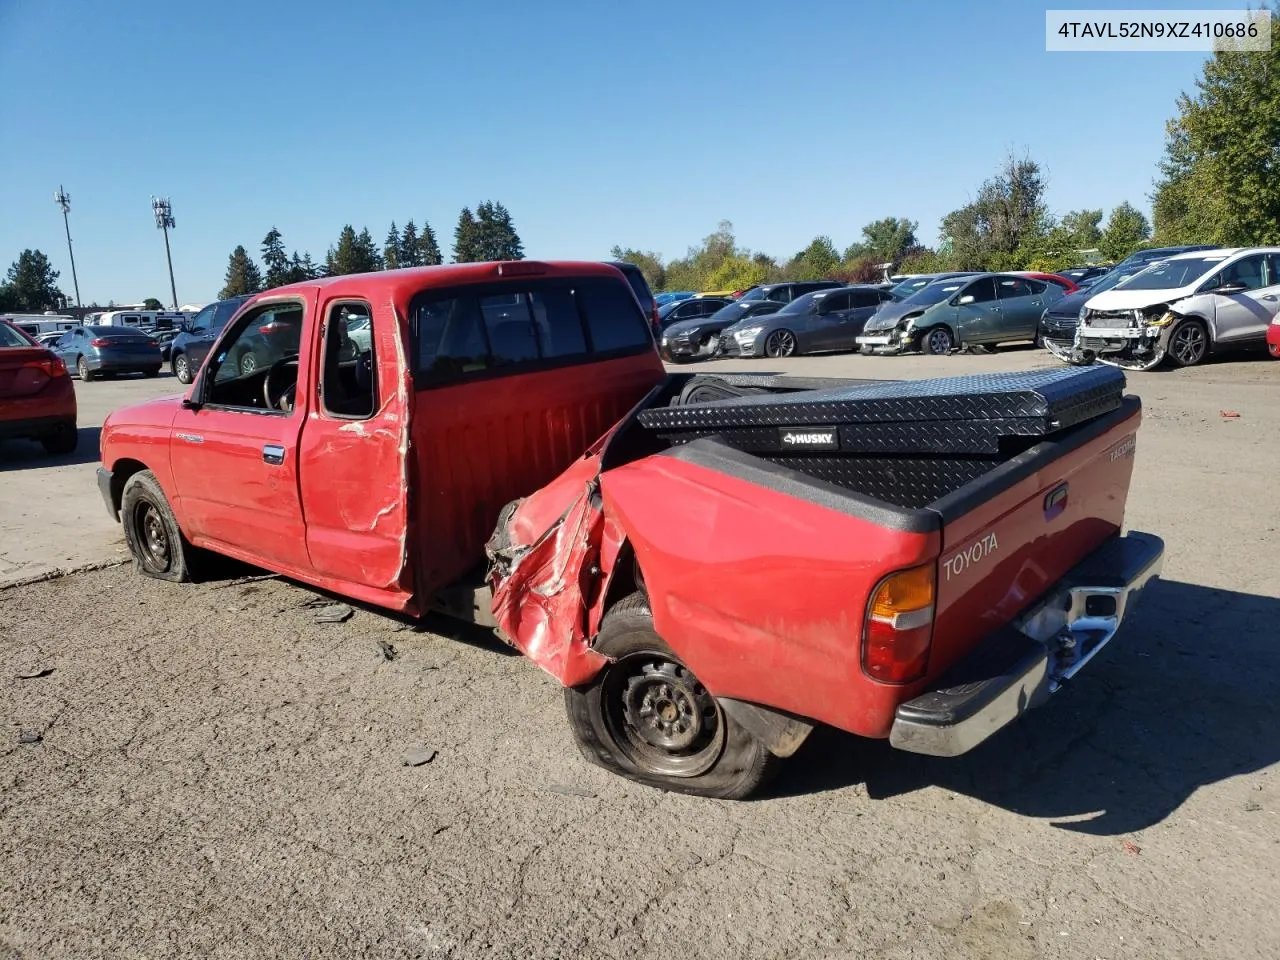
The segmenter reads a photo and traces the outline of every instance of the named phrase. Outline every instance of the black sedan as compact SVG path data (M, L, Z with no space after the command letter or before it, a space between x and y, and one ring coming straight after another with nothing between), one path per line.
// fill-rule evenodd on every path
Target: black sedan
M720 336L726 328L746 319L775 313L783 307L784 303L767 300L732 301L708 316L698 319L680 320L667 327L662 334L661 351L664 358L675 362L702 357L714 356L718 351Z
M664 331L673 324L683 321L707 318L726 305L736 301L720 297L695 297L682 300L670 302L658 308L658 322L660 329Z
M721 352L728 356L761 357L784 357L796 354L857 350L856 339L871 316L883 303L893 300L893 294L869 285L816 291L797 298L775 313L741 321L725 331L720 343Z

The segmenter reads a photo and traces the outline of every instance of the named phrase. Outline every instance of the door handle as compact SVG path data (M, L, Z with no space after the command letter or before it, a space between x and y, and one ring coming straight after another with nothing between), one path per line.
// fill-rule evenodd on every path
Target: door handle
M265 463L272 465L280 465L284 463L285 457L285 449L282 445L268 444L263 447L262 452L262 458Z

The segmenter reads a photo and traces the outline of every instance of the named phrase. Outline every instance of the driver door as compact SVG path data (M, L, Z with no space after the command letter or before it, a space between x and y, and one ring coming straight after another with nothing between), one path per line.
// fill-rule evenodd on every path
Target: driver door
M309 364L315 312L314 292L304 299L294 296L259 301L225 330L171 425L170 454L177 512L184 522L184 532L194 542L279 571L310 568L299 490L298 439L306 414L306 391L298 390L291 410L269 405L265 393L269 380L277 397ZM292 364L286 356L273 369L260 368L245 376L235 361L260 334L259 328L269 316L271 322L296 322L300 332L300 354Z
M979 277L963 289L955 298L956 308L957 342L962 343L982 343L997 339L1002 317L996 291L996 280L993 276Z

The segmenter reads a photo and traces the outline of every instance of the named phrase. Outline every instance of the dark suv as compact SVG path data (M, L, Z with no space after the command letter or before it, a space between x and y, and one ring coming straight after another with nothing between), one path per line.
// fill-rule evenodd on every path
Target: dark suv
M249 297L241 296L209 304L196 314L173 340L170 346L170 366L175 377L183 384L190 384L226 323Z
M843 287L847 285L839 281L823 280L814 281L793 281L761 285L751 288L738 299L744 301L767 300L782 303L788 303L799 297L819 290Z

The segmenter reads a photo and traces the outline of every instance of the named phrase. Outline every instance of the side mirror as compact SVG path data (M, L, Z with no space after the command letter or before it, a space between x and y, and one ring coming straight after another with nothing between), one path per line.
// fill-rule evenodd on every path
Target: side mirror
M1213 292L1223 295L1229 295L1244 292L1247 288L1243 282L1237 281L1220 284Z
M972 303L976 300L973 295L963 295L955 302L959 305L964 305Z

